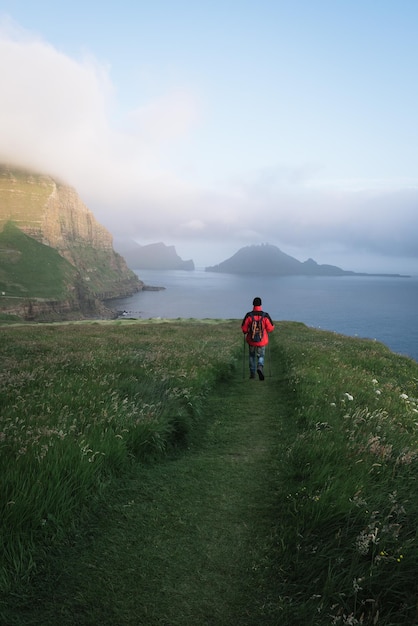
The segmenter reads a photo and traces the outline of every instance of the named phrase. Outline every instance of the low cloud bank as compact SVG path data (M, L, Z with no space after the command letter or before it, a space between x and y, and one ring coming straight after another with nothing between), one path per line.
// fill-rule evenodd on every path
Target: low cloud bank
M204 188L176 174L176 152L184 150L197 127L205 122L201 103L192 89L175 89L151 101L139 103L121 118L118 112L118 96L112 82L110 69L92 57L72 59L9 21L0 27L0 71L2 78L2 97L0 101L0 161L43 170L74 186L96 216L117 238L134 237L141 242L159 241L184 246L185 252L196 250L202 253L202 265L217 263L225 258L208 258L208 252L231 250L230 255L243 245L268 241L290 252L300 250L298 257L313 256L320 262L336 262L340 259L373 259L391 266L407 265L418 274L418 248L415 241L418 228L418 186L391 188L365 186L361 189L320 184L315 168L287 166L242 174L240 179L226 180L212 188Z

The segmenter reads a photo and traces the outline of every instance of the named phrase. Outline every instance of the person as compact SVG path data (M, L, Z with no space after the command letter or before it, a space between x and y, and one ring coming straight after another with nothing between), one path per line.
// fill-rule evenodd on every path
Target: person
M265 350L269 340L268 336L274 329L274 325L269 314L262 311L262 301L260 297L255 297L253 301L253 310L247 313L244 317L241 325L242 331L246 336L246 340L249 346L249 360L250 378L253 379L256 377L256 370L260 380L264 380L264 370ZM261 322L262 331L259 335L254 333L254 326L253 322Z

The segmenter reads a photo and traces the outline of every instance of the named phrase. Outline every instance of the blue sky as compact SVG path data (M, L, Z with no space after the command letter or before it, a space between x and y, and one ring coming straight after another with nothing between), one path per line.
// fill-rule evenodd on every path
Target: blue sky
M414 0L336 0L182 1L78 2L1 0L0 5L0 67L3 83L0 99L0 158L47 170L75 187L96 218L114 234L116 246L124 237L135 237L139 243L162 241L175 247L182 258L193 258L198 267L220 262L244 245L268 242L303 261L309 258L360 271L418 272L418 63L418 3Z

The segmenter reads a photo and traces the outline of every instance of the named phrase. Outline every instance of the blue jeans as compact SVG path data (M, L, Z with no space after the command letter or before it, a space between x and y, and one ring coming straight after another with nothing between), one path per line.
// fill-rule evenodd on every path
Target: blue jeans
M251 373L255 374L257 365L258 366L264 367L265 350L265 346L253 346L249 345L249 367Z

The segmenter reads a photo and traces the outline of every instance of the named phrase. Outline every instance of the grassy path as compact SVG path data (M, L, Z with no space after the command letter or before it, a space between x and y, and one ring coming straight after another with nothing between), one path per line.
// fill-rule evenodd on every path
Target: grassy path
M151 625L178 626L248 624L279 624L280 620L277 604L277 565L274 558L274 516L280 501L280 481L277 471L277 460L286 447L292 426L291 414L281 364L272 364L273 375L262 382L243 379L240 371L231 382L218 385L208 403L205 416L207 426L198 443L178 457L150 467L139 467L136 474L122 485L98 516L90 537L85 537L61 557L58 577L50 588L36 591L39 601L17 617L15 624L59 625Z

